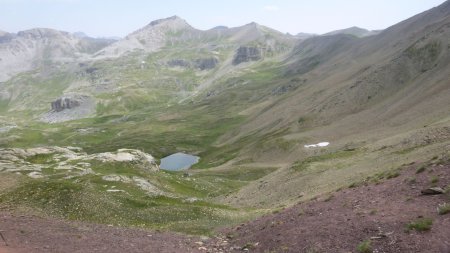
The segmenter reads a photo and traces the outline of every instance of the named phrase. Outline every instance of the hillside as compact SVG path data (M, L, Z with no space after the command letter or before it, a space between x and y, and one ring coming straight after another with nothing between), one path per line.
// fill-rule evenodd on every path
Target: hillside
M142 252L265 252L269 251L280 252L422 252L449 252L450 246L448 239L450 225L448 217L450 209L442 204L450 200L449 187L446 194L424 195L419 191L435 186L450 186L450 179L448 171L450 167L448 156L434 159L428 163L418 162L391 173L381 173L369 178L361 185L351 185L336 192L323 195L309 202L299 203L292 207L278 209L255 220L222 230L217 237L210 238L190 237L171 233L138 229L120 228L76 222L70 222L32 216L17 216L2 212L0 220L3 234L7 241L9 247L0 246L1 252L83 252L93 250L100 252L121 252L125 251ZM419 222L428 220L432 223Z
M397 203L405 192L390 194L406 177L402 176L379 185L336 192L376 177L394 175L408 164L443 159L448 156L450 141L450 82L450 0L438 6L369 36L362 35L366 31L354 28L323 35L294 36L254 23L232 28L220 27L200 31L178 16L153 21L119 40L95 39L50 29L33 29L13 34L0 31L0 210L13 220L15 214L42 217L38 224L60 220L53 224L57 230L74 221L93 223L94 229L108 230L100 224L119 227L173 231L189 234L214 236L219 229L245 223L235 242L240 248L246 243L261 243L257 250L280 250L284 243L292 252L312 246L294 242L300 232L294 228L304 223L340 232L344 239L361 221L361 235L371 236L375 222L355 216L354 209L335 207L337 212L324 212L328 220L347 215L357 219L352 228L326 227L314 212L311 219L301 218L279 230L257 232L261 221L285 220L299 208L328 210L339 201L357 201L378 210L380 205L360 198L356 191L380 201L386 195L392 203ZM163 171L159 167L160 158L179 152L196 155L201 160L190 169L183 171ZM447 165L426 164L443 185L447 183ZM431 209L424 212L423 205L438 203L416 198L409 186L403 185L419 205L417 210L431 216ZM332 235L313 229L308 235L315 238L322 232L329 238L318 249L333 248ZM398 248L375 244L388 253L411 249L401 243ZM271 241L267 237L293 230L294 237L284 234L285 241ZM417 179L417 187L425 187L429 175L421 174ZM353 238L342 250L351 251L361 238ZM417 249L428 247L424 242L429 237L418 235ZM167 238L192 245L186 237ZM324 202L313 201L330 195L337 197ZM279 215L260 216L284 209ZM374 215L378 221L388 222L385 217ZM400 232L400 224L388 228ZM409 242L410 238L402 234L401 240ZM447 235L448 231L439 226L438 230ZM413 177L413 167L405 175Z
M351 27L344 29L338 30L330 32L324 34L324 36L328 36L332 35L343 34L351 35L362 38L362 37L371 36L375 35L380 33L381 31L376 30L372 31L362 28L353 26L355 27Z

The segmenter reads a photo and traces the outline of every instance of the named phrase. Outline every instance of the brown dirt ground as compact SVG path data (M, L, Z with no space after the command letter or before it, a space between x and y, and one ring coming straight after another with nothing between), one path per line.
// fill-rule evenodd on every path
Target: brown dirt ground
M371 183L360 187L344 189L331 195L327 195L307 203L302 203L290 208L260 218L245 224L222 231L222 237L217 238L212 244L217 248L224 248L219 245L224 241L236 246L230 251L240 251L244 250L252 252L306 252L310 253L327 252L343 253L357 252L357 245L366 240L370 240L373 252L390 252L394 253L417 252L450 253L450 214L440 215L436 212L438 205L446 202L450 204L450 194L432 195L421 195L421 190L432 185L431 181L433 177L438 178L437 186L444 188L450 186L450 165L447 161L446 165L433 165L428 167L425 172L416 174L416 170L419 165L403 169L398 177L383 181L379 184ZM422 232L414 231L406 231L407 224L422 217L430 218L434 221L431 230Z
M198 247L200 246L194 243L200 240L198 237L190 237L179 234L164 232L151 231L138 229L110 227L106 225L89 224L78 222L71 222L27 215L19 215L8 213L0 213L0 229L8 244L7 247L0 238L0 253L23 253L34 252L38 253L59 252L83 253L90 252L120 253L125 252L199 252Z

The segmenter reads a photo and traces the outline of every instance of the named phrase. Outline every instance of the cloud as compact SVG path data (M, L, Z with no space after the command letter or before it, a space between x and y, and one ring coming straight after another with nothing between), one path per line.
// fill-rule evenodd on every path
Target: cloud
M267 11L268 11L272 12L277 11L281 9L277 6L275 5L266 5L265 7L264 5L264 10Z

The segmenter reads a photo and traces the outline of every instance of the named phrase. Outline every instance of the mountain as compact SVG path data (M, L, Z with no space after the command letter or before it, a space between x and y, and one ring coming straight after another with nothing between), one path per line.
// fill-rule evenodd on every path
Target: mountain
M356 197L361 185L382 183L401 174L406 167L412 168L407 177L401 177L402 187L415 194L414 183L444 188L447 179L434 169L448 163L450 139L450 88L448 78L450 71L450 0L439 6L414 16L371 36L358 36L344 32L300 38L254 23L236 27L219 27L199 31L177 16L154 21L124 38L98 47L70 34L52 30L40 30L15 34L2 33L0 47L4 80L0 85L0 189L0 208L31 210L54 217L117 225L169 230L195 234L213 233L215 228L234 225L273 211L274 219L288 217L275 215L283 209L300 203L312 203L310 211L325 202L334 203L331 196L345 197L349 187ZM167 172L150 168L142 157L154 157L153 162L179 151L200 157L198 163L188 170L180 172ZM402 232L407 220L392 217L397 230ZM253 237L240 233L250 240L274 236L258 229L264 236ZM436 206L429 206L427 210L437 219ZM384 209L380 203L370 203L378 208L381 214ZM356 207L342 207L351 214ZM311 236L321 234L314 227ZM370 210L362 210L367 219ZM372 188L383 190L383 185ZM323 204L327 209L333 204Z
M187 39L188 37L195 36L190 32L194 32L194 29L184 20L176 16L175 16L164 19L156 20L144 27L130 34L123 39L97 53L96 56L119 56L127 52L138 50L142 50L145 52L152 52L166 45L166 43L173 43L173 41L169 41L171 37L180 37L183 39Z
M372 30L372 31L354 26L355 27L352 27L344 29L334 31L323 34L325 36L327 36L339 34L345 34L352 35L358 37L363 37L375 35L380 33L382 31L378 30Z
M6 33L4 32L0 33L0 81L6 80L10 77L21 72L32 70L40 66L44 63L48 65L49 62L58 62L58 64L66 62L70 62L87 57L88 54L98 50L113 42L109 40L104 40L100 41L88 38L80 38L66 32L43 28L30 29L32 30L21 31L16 34Z
M295 42L295 38L252 22L241 27L214 29L203 31L194 28L181 18L175 16L165 19L157 20L117 41L98 39L82 36L76 37L70 34L61 32L60 40L53 39L39 49L46 52L57 52L52 47L58 48L58 44L74 46L65 51L65 64L57 64L62 58L58 55L47 55L48 65L39 65L44 61L38 50L28 56L33 60L19 68L14 68L15 73L23 71L38 70L34 76L17 76L7 82L0 88L3 99L8 102L10 111L32 108L41 112L34 114L47 121L53 122L91 116L99 99L100 94L120 91L129 93L128 88L120 87L120 83L135 79L134 72L139 71L152 76L138 94L149 94L153 88L161 92L160 82L174 88L163 91L164 96L171 97L175 96L175 100L185 99L202 92L232 71L239 69L287 54ZM58 100L61 96L75 101L82 106L70 111L45 113L50 107L50 102ZM109 111L128 110L126 105L119 106L117 102L102 98L103 103L108 104ZM42 86L23 84L35 82L37 77L43 77ZM14 43L19 43L15 40L4 44L4 47L13 47ZM53 80L60 85L57 89L47 83ZM33 39L32 43L44 43L39 39ZM120 64L112 67L110 61L113 59L119 59L112 65ZM88 108L76 112L88 102ZM14 57L17 62L23 61L22 57ZM24 97L27 93L32 94L25 101ZM54 62L55 68L47 68ZM118 102L127 104L127 99ZM40 66L48 67L39 70ZM112 71L115 67L119 71ZM168 80L168 76L174 77ZM71 44L64 41L71 41ZM5 68L6 72L11 71Z
M347 145L352 146L359 142L366 147L373 145L366 142L391 143L386 145L403 146L399 143L392 144L393 138L403 138L404 142L414 146L427 141L422 140L424 132L444 131L443 143L448 141L448 115L449 105L447 101L450 96L450 92L446 75L450 70L450 53L447 44L450 32L447 28L450 20L450 1L440 6L420 14L387 29L378 35L359 39L352 36L340 35L315 37L299 43L287 64L290 79L279 83L280 88L284 87L288 95L281 97L274 103L260 107L245 124L231 131L222 138L223 143L238 143L247 136L263 139L278 133L285 142L294 145L286 151L256 152L257 145L250 144L240 152L250 156L252 160L272 162L279 157L278 162L283 163L288 159L297 160L299 156L309 155L303 146L293 144L317 141L332 141L340 143L342 150ZM263 202L284 197L296 185L305 184L304 178L292 178L290 168L278 171L278 175L267 179L263 190L255 184L235 195L230 195L228 199L230 203L245 202ZM360 171L368 165L351 162L338 174L347 176L354 171ZM317 187L324 178L318 176L316 182L307 181L310 187ZM245 196L254 196L257 191L259 196L268 196L253 200ZM435 138L431 143L441 142ZM297 192L293 191L292 200Z
M279 32L255 23L251 23L243 26L234 28L218 27L205 31L198 30L189 25L185 20L177 16L173 16L165 19L156 20L144 27L130 34L123 39L98 52L95 57L115 57L135 51L152 52L159 51L161 48L180 45L186 46L198 43L205 44L235 42L235 43L244 44L260 40L264 40L263 37L269 34L274 35L275 38L280 39L285 36ZM284 38L281 40L290 40ZM227 41L220 41L225 39Z
M317 36L317 34L307 33L299 33L295 35L296 38L301 39L307 39L312 37Z

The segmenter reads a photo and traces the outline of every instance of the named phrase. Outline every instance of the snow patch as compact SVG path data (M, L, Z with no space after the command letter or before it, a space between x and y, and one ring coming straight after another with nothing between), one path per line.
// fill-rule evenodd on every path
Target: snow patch
M321 143L306 145L304 145L305 148L309 148L320 147L325 147L329 145L331 143L327 142L319 142Z

